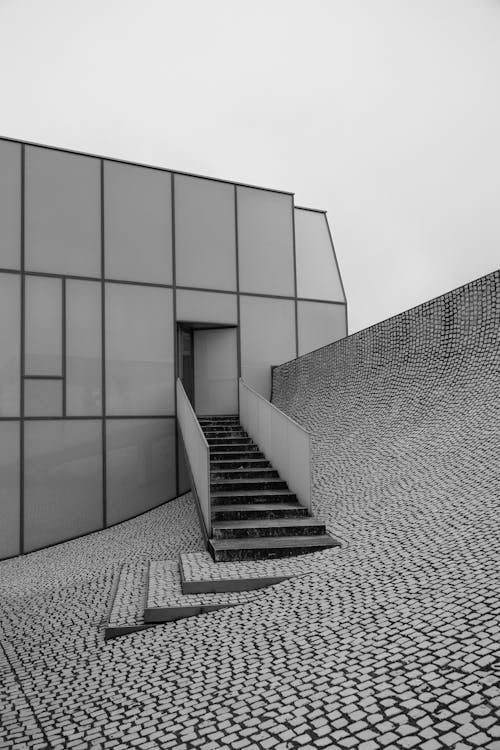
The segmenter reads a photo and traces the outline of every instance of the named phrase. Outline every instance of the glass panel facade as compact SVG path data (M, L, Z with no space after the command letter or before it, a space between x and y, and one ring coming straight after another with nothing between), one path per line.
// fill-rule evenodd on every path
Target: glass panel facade
M101 528L102 524L102 457L101 422L97 420L43 420L39 421L26 421L24 442L25 452L24 510L25 524L25 552Z
M20 278L14 274L0 274L0 417L6 417L19 416L20 395L19 390L20 384Z
M227 290L236 290L236 255L234 186L226 183L180 175L175 175L175 223L176 245L176 283L180 285Z
M61 279L30 276L26 276L25 289L25 374L32 375L62 375L62 283Z
M119 420L107 420L107 516L108 524L113 524L141 513L176 496L175 465L175 419L121 419Z
M26 147L25 154L25 239L26 269L53 273L89 276L100 276L101 255L100 164L98 159L38 147Z
M21 214L21 146L18 144L0 140L0 267L18 269L20 265L20 236Z
M338 305L299 301L298 310L299 356L346 336L346 320L345 305Z
M97 282L88 281L66 280L66 400L67 414L73 416L87 416L100 415L102 410L101 331L101 285Z
M174 390L173 325L172 291L168 289L108 283L106 287L106 402L108 415L124 415L174 414Z
M105 162L104 172L105 252L105 271L108 278L168 284L172 283L171 175L162 171L112 162Z
M290 195L263 190L238 186L237 192L239 274L240 291L289 296L295 296L294 272L293 233L293 208L292 199Z
M46 416L55 417L63 415L62 404L62 398L63 380L24 379L24 409L26 417L33 417Z
M19 422L12 422L0 421L0 474L1 478L0 485L0 559L20 553L19 545L20 539L20 505L19 484L20 474L19 451Z
M337 265L327 223L326 215L322 212L300 209L295 209L295 231L297 274L297 293L299 297L337 301L345 301Z
M236 295L197 291L183 290L177 290L176 311L177 321L194 322L205 322L237 325L237 300Z
M277 365L296 357L295 316L295 305L294 301L241 296L240 300L241 330L241 354L242 376L248 384L266 398L270 399L271 381L271 365Z

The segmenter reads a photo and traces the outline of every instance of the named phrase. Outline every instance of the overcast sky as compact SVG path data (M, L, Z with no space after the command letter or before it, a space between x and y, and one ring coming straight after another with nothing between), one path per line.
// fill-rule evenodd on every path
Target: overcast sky
M2 135L293 191L298 204L327 210L348 299L351 333L500 267L500 0L42 0L0 0L0 131Z

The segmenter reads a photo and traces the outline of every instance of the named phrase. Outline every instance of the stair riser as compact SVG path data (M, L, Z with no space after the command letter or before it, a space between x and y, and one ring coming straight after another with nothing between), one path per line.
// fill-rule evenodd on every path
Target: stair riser
M316 552L322 549L321 547L303 548L288 548L272 549L268 548L262 549L240 550L236 549L232 550L219 550L215 552L211 549L209 550L215 562L225 562L258 559L274 559L306 554Z
M255 520L256 522L263 519L278 519L303 518L308 516L307 510L303 508L280 510L278 503L275 510L258 511L258 509L241 511L223 510L212 512L212 521L219 521Z
M282 503L287 503L296 501L296 497L294 494L281 496L279 495L269 495L261 496L257 493L249 495L238 495L236 492L233 496L221 497L212 497L212 504L228 506L237 504L238 505L246 503L253 503L257 504L262 503L276 503L277 506Z
M210 450L210 460L215 462L220 460L224 460L228 459L233 460L257 459L266 460L264 454L258 450L257 446L250 446L247 450L235 451L226 450L222 451L218 451Z
M239 423L239 419L237 415L232 415L228 416L219 416L221 417L213 416L199 416L198 420L201 424L205 425L231 423Z
M233 439L237 438L242 441L250 437L245 433L238 431L229 431L231 432L219 433L209 433L203 432L208 442L219 442L223 443L229 441L229 439Z
M214 433L215 434L225 434L233 432L242 432L243 428L237 424L223 424L218 426L210 425L201 425L204 432L207 435Z
M211 493L227 491L250 490L256 491L260 490L277 489L287 489L287 484L282 480L268 480L256 481L241 479L242 480L228 481L223 483L219 481L210 482Z
M239 453L257 452L257 455L262 455L259 448L255 444L248 442L249 443L230 444L221 444L214 446L209 443L210 453L211 458L214 457L221 457L217 454L236 451Z
M265 459L252 460L247 458L248 459L226 461L222 460L212 460L210 464L211 470L217 470L221 471L235 469L241 470L246 469L272 468L269 461Z
M294 527L258 528L248 528L240 529L236 528L224 529L213 528L213 539L237 539L260 538L289 536L318 536L326 534L326 530L324 525L319 524L318 526L311 526L307 527L299 526Z
M216 481L222 479L256 479L260 478L264 479L274 478L278 478L279 476L278 472L273 469L258 468L256 469L240 469L226 470L226 471L218 469L211 471L211 480Z
M214 438L208 437L207 440L209 446L223 446L235 444L239 444L243 445L252 444L253 442L250 437L244 436L220 437Z

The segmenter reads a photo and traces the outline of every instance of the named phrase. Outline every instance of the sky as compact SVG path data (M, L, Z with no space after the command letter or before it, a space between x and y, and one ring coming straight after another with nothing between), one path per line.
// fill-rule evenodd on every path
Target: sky
M295 192L295 204L327 210L348 301L350 333L387 318L500 267L500 0L43 0L0 0L0 135Z

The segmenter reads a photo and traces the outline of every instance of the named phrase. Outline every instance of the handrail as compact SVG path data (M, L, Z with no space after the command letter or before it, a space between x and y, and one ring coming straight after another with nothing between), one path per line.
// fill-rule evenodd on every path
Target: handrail
M177 417L182 436L186 454L193 492L197 501L205 527L205 536L211 537L211 509L210 486L210 452L208 443L180 379L176 380L177 408Z
M255 441L295 494L300 502L310 511L312 498L311 483L311 454L310 435L307 430L252 388L240 377L239 384L240 422L245 430Z

